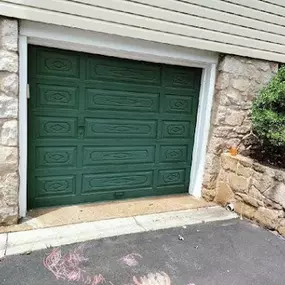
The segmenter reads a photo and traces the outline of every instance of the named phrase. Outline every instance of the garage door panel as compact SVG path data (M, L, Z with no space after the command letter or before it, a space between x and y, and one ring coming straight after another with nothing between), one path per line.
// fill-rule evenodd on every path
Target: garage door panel
M86 77L86 79L109 81L121 81L126 82L137 83L142 84L142 83L158 85L160 84L160 69L157 65L148 64L140 62L130 62L126 63L126 61L118 60L117 59L109 60L93 57L87 60L88 67Z
M136 172L115 173L97 174L93 174L83 175L83 180L82 193L87 193L99 191L118 190L142 188L147 188L152 187L153 181L153 171L141 172Z
M43 176L39 176L35 178L35 186L37 190L36 198L37 197L50 196L63 196L68 195L75 194L76 186L76 176L74 175L51 175L47 177Z
M54 84L38 84L37 87L37 98L36 103L37 107L49 108L72 109L78 109L79 95L79 87L62 86Z
M109 90L87 89L86 92L86 110L106 110L113 111L111 110L120 111L135 111L154 112L158 112L159 108L159 95L161 94L136 92L125 91Z
M136 92L153 93L157 93L161 92L162 87L158 84L159 85L154 85L137 82L127 81L129 82L124 82L116 81L115 79L111 81L106 80L102 80L100 81L85 79L84 81L84 85L86 89L93 89L106 90L123 91ZM182 94L186 94L186 90L179 89L181 90L179 90ZM78 84L79 80L75 79L73 80L74 84ZM70 79L64 79L64 81L70 81ZM166 89L169 89L171 93L172 92L170 87ZM195 93L194 91L190 91L190 92L194 94Z
M190 70L189 68L165 67L163 70L163 86L168 87L178 88L185 89L192 89L196 90L199 85L197 87L197 75L200 76L198 72L194 69ZM198 83L200 83L199 80Z
M36 155L37 159L36 164L36 168L41 168L52 167L57 168L64 167L62 168L69 167L76 167L77 165L77 147L75 146L71 147L53 146L55 147L36 147Z
M147 138L156 138L157 122L155 121L133 120L127 120L119 119L115 120L103 119L93 119L89 118L85 120L86 129L85 136L87 138L114 137L112 138L121 137L127 137L127 136Z
M155 146L111 146L107 147L89 146L84 146L83 149L84 154L83 155L83 166L89 166L101 164L111 164L140 163L155 162Z
M185 183L185 179L186 171L185 169L173 169L169 170L159 170L158 177L158 186L165 186L172 185L170 186L177 185L182 185L182 187Z
M178 121L163 121L162 124L162 137L165 138L188 138L192 133L193 132L190 122Z
M37 49L33 52L37 53L37 75L43 75L57 77L61 77L80 78L80 56L73 53L63 52L54 52L43 49Z
M159 158L159 162L162 163L167 163L176 162L174 163L181 162L187 162L188 160L188 145L161 145L160 147Z
M64 118L62 117L36 117L37 123L37 136L40 138L51 138L55 139L60 138L77 138L77 126L78 124L76 116L72 118L68 117Z
M193 115L194 98L190 97L173 95L165 95L165 98L163 102L163 111L169 113L175 113L182 114Z

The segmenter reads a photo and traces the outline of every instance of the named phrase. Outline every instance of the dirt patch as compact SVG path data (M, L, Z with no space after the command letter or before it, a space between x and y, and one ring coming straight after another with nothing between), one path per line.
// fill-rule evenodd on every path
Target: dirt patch
M263 145L259 143L256 143L251 149L247 155L260 163L264 165L268 165L276 167L285 169L285 147L275 147L268 145Z

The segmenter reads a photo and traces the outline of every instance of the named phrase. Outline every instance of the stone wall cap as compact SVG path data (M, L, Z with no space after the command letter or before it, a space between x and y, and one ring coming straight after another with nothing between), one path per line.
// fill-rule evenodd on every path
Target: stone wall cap
M236 160L240 162L245 162L251 164L255 163L253 162L255 161L251 158L243 156L238 154L236 155L232 155L229 153L223 153L222 156L229 157Z

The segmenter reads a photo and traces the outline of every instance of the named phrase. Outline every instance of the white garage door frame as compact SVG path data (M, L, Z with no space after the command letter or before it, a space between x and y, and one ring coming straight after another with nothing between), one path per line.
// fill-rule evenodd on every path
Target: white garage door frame
M180 65L192 67L198 67L203 69L202 75L197 118L190 177L189 194L197 197L201 197L203 175L206 156L206 152L210 123L218 57L217 53L152 42L122 37L114 35L93 32L60 26L44 24L27 21L21 21L20 29L19 48L20 63L19 78L20 83L19 100L19 151L20 155L19 166L20 179L19 198L19 213L20 217L25 217L27 210L27 153L28 143L27 138L28 118L27 100L28 96L27 81L28 68L27 64L28 58L27 48L29 44L58 48L116 57L160 63Z

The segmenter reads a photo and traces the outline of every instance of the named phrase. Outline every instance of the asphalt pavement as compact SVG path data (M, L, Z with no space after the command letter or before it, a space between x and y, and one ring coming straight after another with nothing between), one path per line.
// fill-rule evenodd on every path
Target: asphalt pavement
M236 219L234 220L195 225L164 230L115 237L43 250L16 256L6 256L0 263L0 285L83 285L87 284L96 285L194 285L285 285L285 240L269 232L250 223Z

